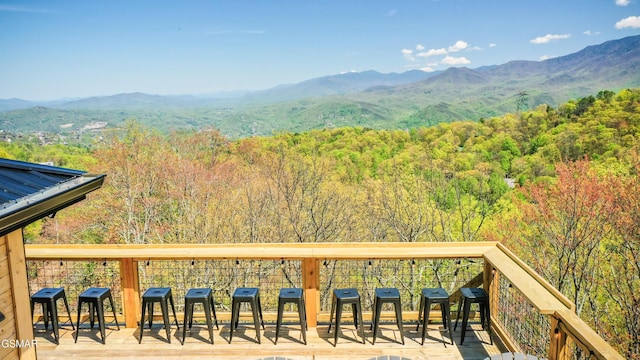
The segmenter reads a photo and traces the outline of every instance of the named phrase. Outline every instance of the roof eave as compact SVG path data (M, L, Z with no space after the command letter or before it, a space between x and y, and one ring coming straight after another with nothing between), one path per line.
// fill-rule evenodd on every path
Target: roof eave
M29 197L7 208L0 210L0 236L4 235L23 227L46 216L53 214L60 210L65 208L86 198L87 194L101 187L105 179L106 175L103 174L99 175L85 175L81 176L47 189L41 193Z

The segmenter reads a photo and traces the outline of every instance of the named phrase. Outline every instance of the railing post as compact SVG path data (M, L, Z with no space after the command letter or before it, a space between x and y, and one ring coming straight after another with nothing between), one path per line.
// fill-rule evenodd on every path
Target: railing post
M317 315L320 308L320 288L319 265L319 260L313 258L308 259L304 259L302 264L303 280L302 278L305 299L307 323L309 327L317 327Z
M136 328L138 319L138 310L140 307L140 296L138 270L138 262L130 258L120 259L120 272L123 300L123 311L125 318L125 323L127 328Z
M489 262L485 260L484 264L483 277L483 287L489 295L489 305L491 310L491 314L497 314L498 309L499 295L499 283L500 275ZM492 323L494 323L493 320L492 318Z
M567 335L562 329L560 325L560 321L554 316L550 316L550 337L549 360L566 360L570 359L570 340L568 339Z

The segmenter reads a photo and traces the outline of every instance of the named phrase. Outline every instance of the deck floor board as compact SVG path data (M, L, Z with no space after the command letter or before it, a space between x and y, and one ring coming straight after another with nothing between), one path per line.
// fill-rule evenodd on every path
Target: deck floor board
M303 344L299 327L295 324L283 326L279 336L278 345L274 344L275 336L275 324L265 324L266 329L261 331L262 343L258 344L253 326L241 325L234 333L233 342L229 344L229 324L220 324L220 330L214 329L214 344L209 343L207 328L202 324L195 324L191 332L187 331L184 347L180 342L183 328L171 327L171 344L167 342L165 329L159 324L155 324L151 330L145 328L142 344L138 344L139 329L108 327L106 345L101 344L99 328L90 329L85 323L81 326L78 342L74 344L74 332L67 323L60 331L60 345L54 344L51 330L45 332L41 323L35 330L38 359L58 360L78 358L87 359L175 359L196 358L219 359L289 359L293 360L304 359L396 359L400 360L417 359L453 359L476 360L504 352L504 347L498 338L494 338L494 345L490 345L487 331L481 331L480 324L472 324L467 332L464 345L459 345L460 327L454 333L454 345L450 344L447 331L439 324L429 324L425 346L420 345L422 331L415 332L415 323L406 323L404 327L405 345L400 344L399 331L394 323L382 324L374 346L369 325L365 324L366 343L362 344L355 328L349 324L342 327L337 347L333 347L333 331L327 334L327 324L321 324L316 328L309 328L307 335L308 345Z

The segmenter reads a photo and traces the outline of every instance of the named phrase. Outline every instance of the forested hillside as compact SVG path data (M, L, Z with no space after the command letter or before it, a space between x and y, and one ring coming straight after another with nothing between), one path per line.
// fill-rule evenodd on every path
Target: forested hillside
M82 203L28 229L31 242L106 243L159 243L389 241L411 242L501 240L577 304L579 314L630 359L640 357L640 218L640 148L640 88L615 93L607 91L566 103L556 108L542 105L532 110L474 122L458 122L405 130L374 130L363 128L337 128L229 141L214 130L163 135L130 120L125 135L86 148L54 146L43 147L17 142L0 145L0 156L32 161L53 161L58 165L107 174L105 186Z

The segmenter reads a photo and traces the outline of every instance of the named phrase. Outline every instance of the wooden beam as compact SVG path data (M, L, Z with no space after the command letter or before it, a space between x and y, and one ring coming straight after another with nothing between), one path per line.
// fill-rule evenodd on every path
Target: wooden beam
M23 239L22 228L6 235L6 246L9 265L9 275L13 297L14 312L16 335L17 340L30 341L34 340L32 317L30 306L30 297L28 285L27 271ZM19 348L20 360L36 359L36 350L34 346Z
M139 318L138 311L141 305L140 300L139 280L138 271L138 262L130 258L120 259L120 272L122 291L122 296L123 310L125 318L125 326L128 328L134 328L138 326L137 322Z
M306 314L307 322L309 327L317 327L317 317L320 307L320 289L319 266L319 260L315 259L305 259L302 263L303 280L302 278L305 300Z
M155 244L139 245L129 244L89 245L85 244L63 245L26 245L27 258L34 260L70 260L115 259L130 258L141 261L152 260L188 260L247 259L279 260L283 258L292 260L313 258L334 260L342 259L415 259L456 258L481 258L485 252L497 246L495 242L459 243L399 243L395 242L383 243L312 243L298 244L280 243L258 244Z

